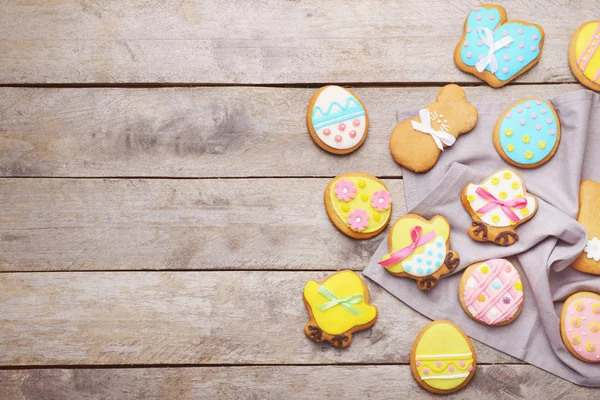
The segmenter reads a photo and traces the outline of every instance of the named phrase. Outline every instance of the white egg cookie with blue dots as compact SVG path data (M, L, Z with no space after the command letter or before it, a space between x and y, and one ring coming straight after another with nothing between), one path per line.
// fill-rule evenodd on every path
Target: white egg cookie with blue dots
M555 154L559 146L561 134L560 123L558 116L551 104L541 99L529 98L517 101L508 107L500 116L493 129L493 141L498 154L508 163L519 168L535 168L548 162Z
M420 290L429 290L434 287L440 277L453 271L458 265L460 261L457 253L449 249L450 243L450 225L446 219L439 215L427 220L416 214L408 214L399 218L391 227L388 238L389 253L379 262L391 275L415 279Z

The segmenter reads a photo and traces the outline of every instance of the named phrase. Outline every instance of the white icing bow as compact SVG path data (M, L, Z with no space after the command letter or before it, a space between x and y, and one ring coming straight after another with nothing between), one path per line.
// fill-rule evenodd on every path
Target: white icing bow
M600 240L595 237L590 240L588 240L588 242L584 250L588 259L592 259L597 262L600 261Z
M477 30L480 37L482 41L489 49L488 54L476 63L476 68L479 73L485 70L488 64L490 65L491 72L495 74L498 69L498 64L494 53L501 48L511 43L514 39L509 36L504 37L498 41L494 42L494 38L493 33L490 29L486 28L482 28Z
M444 151L444 147L442 143L448 146L452 146L455 142L456 138L447 132L434 130L431 126L430 110L426 109L419 110L419 115L421 122L411 121L413 129L431 135L435 142L438 148L442 151Z

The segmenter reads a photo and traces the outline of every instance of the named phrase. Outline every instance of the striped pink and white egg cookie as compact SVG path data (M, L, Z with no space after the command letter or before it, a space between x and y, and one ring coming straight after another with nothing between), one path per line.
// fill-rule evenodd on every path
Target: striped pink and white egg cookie
M510 323L518 317L523 306L524 296L522 279L518 271L513 264L504 259L491 259L486 261L472 264L464 272L459 285L459 296L462 307L471 318L486 325L505 325Z
M319 147L331 153L338 154L348 154L359 148L367 137L369 119L364 105L358 97L348 89L333 85L329 85L319 89L310 100L307 112L307 124L311 137Z

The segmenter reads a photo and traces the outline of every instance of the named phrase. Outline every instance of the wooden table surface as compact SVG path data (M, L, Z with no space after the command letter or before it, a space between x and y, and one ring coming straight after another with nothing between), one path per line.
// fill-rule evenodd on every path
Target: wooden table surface
M341 0L265 1L258 0L168 1L6 0L0 6L0 399L201 399L431 398L412 378L408 364L409 347L427 320L373 283L367 282L381 315L373 328L356 336L350 349L340 350L308 341L302 330L307 318L300 293L308 279L320 280L341 268L361 271L384 236L358 242L341 235L327 219L321 194L331 176L357 169L382 177L395 196L395 218L405 212L401 171L389 155L388 140L398 108L429 104L441 86L451 81L464 85L472 102L512 101L527 96L549 97L581 88L568 69L567 50L570 35L579 24L600 15L599 2L574 0L502 1L511 19L531 20L546 29L544 53L539 65L507 87L495 90L456 68L452 55L468 11L478 3L472 0L369 1ZM468 388L449 398L486 398L571 399L597 396L598 392L574 385L477 342L479 368ZM367 107L371 122L368 140L359 151L341 158L325 153L312 142L305 125L306 106L315 89L330 82L352 87Z

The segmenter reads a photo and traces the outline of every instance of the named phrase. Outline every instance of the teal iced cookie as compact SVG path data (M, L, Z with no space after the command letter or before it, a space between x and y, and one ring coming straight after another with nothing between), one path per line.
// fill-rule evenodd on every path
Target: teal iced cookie
M507 108L501 115L494 128L493 137L495 148L502 158L511 165L522 168L534 168L544 164L550 160L557 150L560 140L560 120L551 104L541 99L530 98L517 101Z

